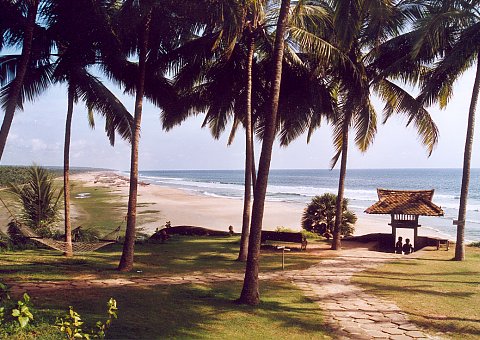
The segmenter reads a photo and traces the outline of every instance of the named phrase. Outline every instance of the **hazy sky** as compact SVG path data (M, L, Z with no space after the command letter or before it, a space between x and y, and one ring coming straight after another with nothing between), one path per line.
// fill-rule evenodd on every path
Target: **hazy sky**
M413 127L405 128L406 119L395 117L389 120L386 125L380 125L373 146L363 155L352 146L349 151L348 168L460 168L462 165L467 116L474 78L473 68L456 85L454 98L446 109L441 111L432 107L430 111L440 130L440 142L429 159L426 150L420 143ZM208 130L200 128L203 117L192 118L180 126L167 133L161 129L159 110L148 103L144 108L140 148L140 159L139 166L141 170L164 169L242 169L244 162L244 143L243 130L238 131L236 140L232 146L226 147L226 141L229 131L218 141L212 139ZM51 89L34 103L25 104L25 111L18 111L14 119L1 165L29 165L34 162L40 165L63 165L63 142L67 100L65 88L58 86ZM104 132L104 122L100 117L96 118L96 130L91 130L88 125L86 110L83 105L77 105L74 111L71 152L71 166L99 167L125 170L129 170L130 146L118 138L116 146L112 148ZM331 144L331 131L329 127L324 127L315 133L310 143L306 145L306 137L303 136L286 148L275 147L272 162L272 168L328 168L330 160L334 153ZM472 167L480 167L480 117L476 124L476 134L472 159ZM120 96L126 107L133 112L133 97ZM377 101L375 106L380 114L383 106ZM259 154L259 145L257 144L257 157Z

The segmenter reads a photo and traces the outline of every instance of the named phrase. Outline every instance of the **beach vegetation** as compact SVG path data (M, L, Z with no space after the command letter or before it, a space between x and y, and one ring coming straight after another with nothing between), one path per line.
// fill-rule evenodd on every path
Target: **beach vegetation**
M421 90L419 98L429 105L436 103L442 108L446 107L453 94L454 85L467 69L476 67L475 77L469 106L463 163L463 167L455 251L455 260L461 261L465 259L465 227L466 213L470 175L470 168L474 135L475 116L480 89L480 45L479 41L480 31L480 14L478 10L478 0L456 1L426 0L421 3L423 15L417 23L417 37L412 54L417 58L426 62L436 61L433 68L423 74L421 81Z
M6 187L10 184L22 184L27 182L29 178L29 167L25 166L0 166L0 187Z
M328 235L328 239L332 235L335 224L337 196L334 194L326 193L320 196L315 196L305 209L303 214L301 223L304 230L318 234L323 236ZM354 231L354 225L357 221L357 217L354 212L348 210L348 199L344 198L342 206L343 211L341 225L341 236L347 236L352 235Z
M15 184L9 185L9 192L14 195L16 201L20 206L20 212L18 216L18 220L35 230L40 232L44 231L47 233L52 231L52 227L58 222L60 217L61 199L63 195L63 190L56 187L54 176L47 169L37 166L33 166L28 169L29 180L21 185Z
M480 291L478 287L478 279L480 275L480 249L472 248L466 255L466 261L460 263L452 260L454 249L447 251L439 251L430 248L416 253L415 257L402 258L356 274L353 279L355 283L360 284L366 293L373 294L395 302L410 319L418 325L434 334L439 333L453 339L477 339L480 332L480 316L478 312L478 306L480 302Z

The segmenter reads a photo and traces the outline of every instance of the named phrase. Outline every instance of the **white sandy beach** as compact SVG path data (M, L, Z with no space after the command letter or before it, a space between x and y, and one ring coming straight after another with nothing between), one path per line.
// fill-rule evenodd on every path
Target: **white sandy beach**
M183 190L156 185L139 185L138 190L139 213L146 210L158 210L157 219L138 225L138 228L147 233L153 233L155 229L164 225L166 221L170 221L172 226L181 225L188 225L199 226L217 230L228 230L229 225L233 226L236 233L241 231L243 200L208 196L197 194ZM300 220L305 206L301 204L280 202L266 202L263 224L263 230L273 230L280 226L286 227L295 230L300 230ZM88 172L73 175L71 180L84 182L89 187L101 186L113 188L124 198L126 207L129 187L128 179L113 172ZM388 226L389 216L375 216L357 212L358 220L355 226L355 235L360 235L372 233L389 233L392 229ZM419 228L419 235L439 236L433 229L426 228ZM399 233L399 236L413 237L413 232L406 230Z

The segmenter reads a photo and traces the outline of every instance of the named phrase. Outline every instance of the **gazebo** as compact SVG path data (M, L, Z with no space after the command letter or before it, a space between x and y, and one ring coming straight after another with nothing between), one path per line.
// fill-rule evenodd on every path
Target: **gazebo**
M405 228L414 230L414 246L417 251L418 227L421 227L418 223L419 216L444 216L443 210L432 202L434 190L420 190L416 191L402 190L397 190L377 189L378 201L364 211L369 214L391 214L391 222L393 241L392 247L395 243L397 238L397 228Z

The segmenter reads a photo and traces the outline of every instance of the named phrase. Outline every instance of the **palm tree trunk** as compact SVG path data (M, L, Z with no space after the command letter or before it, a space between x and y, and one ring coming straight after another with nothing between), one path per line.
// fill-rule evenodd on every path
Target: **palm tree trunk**
M242 230L239 255L237 260L243 262L247 260L248 241L250 225L251 199L252 177L252 164L253 159L252 150L253 147L252 134L252 69L254 49L255 41L253 37L250 37L249 41L247 61L247 81L246 104L246 122L245 126L246 144L245 174L244 193L244 204L243 211Z
M30 60L36 18L39 4L39 0L31 0L29 3L25 29L23 39L22 53L19 62L16 72L16 76L11 85L11 92L9 96L5 111L5 114L2 125L0 129L0 161L2 157L15 112L16 108Z
M469 111L466 139L464 153L463 171L462 178L460 201L458 218L457 235L455 251L455 261L461 261L465 260L465 247L464 238L467 202L470 177L470 168L472 149L474 136L475 116L480 87L480 53L477 57L477 68L470 106Z
M64 179L64 202L65 234L66 250L64 254L65 256L69 257L73 256L72 237L72 231L70 217L70 196L69 173L69 157L70 151L71 129L72 117L73 113L74 97L73 89L69 87L68 92L68 104L66 122L65 130L64 153L64 167L63 171Z
M260 157L257 181L254 192L254 199L252 213L252 220L247 261L244 282L239 302L252 305L256 305L260 302L258 273L259 269L259 261L262 224L266 192L274 139L277 122L277 115L282 74L282 65L284 49L284 39L287 26L288 15L290 6L290 0L282 0L277 26L273 56L274 63L272 73L272 83L270 97L270 113L266 118L266 122L264 138Z
M139 54L138 79L135 103L134 122L134 129L132 139L131 156L130 179L129 197L127 219L127 223L125 237L122 254L119 265L118 270L123 271L131 271L133 268L133 263L136 227L136 211L137 201L138 179L138 150L140 135L141 121L145 83L146 65L149 32L151 17L151 12L146 17L140 39Z
M254 191L256 186L256 181L257 177L256 175L255 156L254 140L253 123L253 117L252 119L251 140L252 146L251 150L252 160L251 165L251 169L252 185Z
M339 179L338 192L336 202L336 207L335 222L334 226L333 235L332 245L331 249L335 250L339 250L341 247L341 242L340 238L341 232L341 227L343 207L343 202L344 192L346 173L347 162L348 140L348 135L350 116L347 116L343 124L342 139L341 162Z

